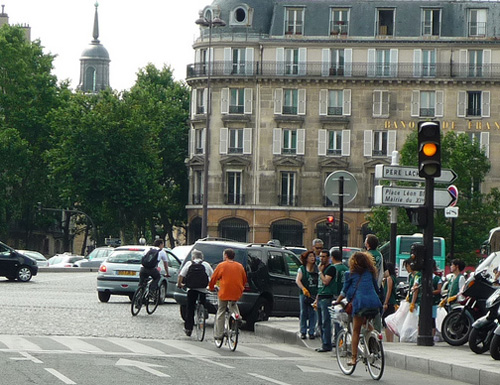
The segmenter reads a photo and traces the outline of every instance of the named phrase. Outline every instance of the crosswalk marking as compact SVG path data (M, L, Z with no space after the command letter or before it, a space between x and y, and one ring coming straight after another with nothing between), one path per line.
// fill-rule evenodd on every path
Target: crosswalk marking
M135 353L139 354L156 355L161 355L159 356L165 355L165 352L159 350L142 343L138 342L134 340L121 338L110 337L107 340L117 345L127 349Z
M103 350L85 341L84 339L76 337L58 336L53 336L50 338L67 347L72 351L80 351L85 352L98 353L103 352Z
M278 357L278 355L271 352L265 351L260 349L254 348L244 344L238 344L237 349L237 351L241 352L250 356L254 356L266 358Z
M158 342L170 347L188 352L189 354L198 355L208 356L212 357L216 356L220 356L220 353L218 351L214 351L214 349L209 349L202 347L202 343L195 341L185 342L187 341L173 340L169 341L163 340ZM214 345L211 346L215 347Z
M3 344L6 345L9 350L26 350L31 351L42 350L39 346L27 340L26 338L18 336L2 335L0 339Z

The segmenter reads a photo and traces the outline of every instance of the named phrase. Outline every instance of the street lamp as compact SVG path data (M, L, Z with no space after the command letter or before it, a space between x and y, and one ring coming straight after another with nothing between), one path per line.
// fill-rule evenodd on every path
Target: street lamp
M211 50L212 36L212 27L223 27L227 24L218 17L213 18L211 13L209 19L200 15L200 18L195 21L196 24L202 27L208 27L209 31L207 66L207 101L205 142L204 149L204 172L203 189L202 212L202 220L201 237L204 238L208 236L208 180L210 132L209 128L211 109L211 90L210 85L212 66Z

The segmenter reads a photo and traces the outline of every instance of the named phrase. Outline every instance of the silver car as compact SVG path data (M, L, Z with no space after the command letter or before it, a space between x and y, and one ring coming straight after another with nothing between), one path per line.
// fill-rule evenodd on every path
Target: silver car
M107 247L100 247L96 248L87 256L85 258L75 262L75 267L95 268L100 266L103 261L114 251L114 248L106 246Z
M136 245L138 246L121 246L116 248L100 266L97 277L97 287L98 297L101 302L108 302L111 295L127 295L131 301L138 286L139 280L139 274L141 267L141 259L144 253L150 246ZM178 273L181 263L179 259L168 249L163 249L167 253L169 270L170 277L165 277L165 272L162 261L158 267L162 276L159 283L160 291L160 303L164 303L167 297L172 298L176 287Z

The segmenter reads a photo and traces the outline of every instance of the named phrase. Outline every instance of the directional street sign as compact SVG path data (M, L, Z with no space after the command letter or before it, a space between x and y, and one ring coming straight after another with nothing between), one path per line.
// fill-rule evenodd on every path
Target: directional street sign
M384 165L380 164L375 166L375 179L382 179L402 181L424 182L425 178L419 177L419 172L417 167L408 166L388 165ZM456 180L457 174L453 170L449 169L441 169L441 177L434 178L434 182L437 184L446 184L451 183Z
M425 188L407 187L401 187L383 186L379 185L375 186L374 205L390 206L415 207L424 205L425 201ZM434 189L434 208L445 208L451 205L455 200L448 190L442 189Z

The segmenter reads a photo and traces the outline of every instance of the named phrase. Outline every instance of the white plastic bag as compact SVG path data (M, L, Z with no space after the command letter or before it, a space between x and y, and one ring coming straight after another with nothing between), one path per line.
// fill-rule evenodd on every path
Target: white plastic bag
M413 342L413 343L417 342L418 330L418 317L416 309L412 312L408 312L401 330L400 339L401 342Z
M385 318L385 322L387 326L395 335L399 336L403 325L407 315L409 311L409 301L402 301L398 310L394 313L390 315Z
M437 309L436 318L435 323L436 321L436 330L440 333L441 333L441 329L442 323L447 314L447 312L445 308L443 307L438 307Z

